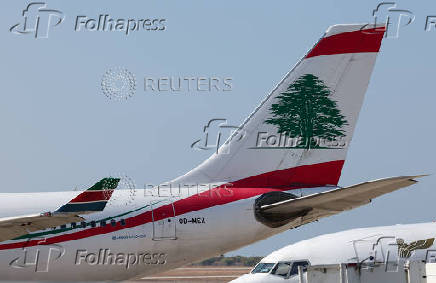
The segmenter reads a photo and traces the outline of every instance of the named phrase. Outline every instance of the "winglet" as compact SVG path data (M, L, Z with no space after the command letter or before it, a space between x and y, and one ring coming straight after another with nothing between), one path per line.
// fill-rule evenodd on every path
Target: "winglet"
M117 187L120 180L119 178L104 178L85 191L83 192L66 204L60 207L56 212L74 212L87 213L92 212L103 211L107 203L116 187Z

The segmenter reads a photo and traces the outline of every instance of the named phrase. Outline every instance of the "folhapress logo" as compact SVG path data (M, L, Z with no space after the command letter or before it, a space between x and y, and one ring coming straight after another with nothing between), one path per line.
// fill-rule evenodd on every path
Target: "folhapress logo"
M127 35L133 32L142 30L149 31L162 31L166 29L165 23L166 19L160 18L140 18L142 19L131 18L127 19L123 18L114 18L107 14L101 14L96 17L90 17L82 15L76 17L74 31L101 31L105 32L110 31L122 32Z
M111 249L100 249L94 252L90 252L85 249L76 251L75 265L83 265L85 264L91 266L125 266L126 270L133 266L146 265L161 265L166 264L167 260L167 254L160 252L150 252L150 251L131 253L122 253L124 252L117 253L111 252Z
M232 140L238 141L242 140L245 135L245 131L239 127L227 124L227 119L215 118L210 120L203 128L204 133L203 137L195 141L191 144L191 148L198 150L205 150L214 149L217 154L229 154L229 147L220 147L224 142Z
M64 15L61 11L47 8L47 4L42 2L33 2L28 5L23 11L22 15L23 17L22 21L14 25L10 28L10 32L21 35L26 34L32 34L36 38L48 38L49 30L54 27L59 25L64 19Z
M23 253L18 257L12 260L9 264L10 267L20 269L31 269L35 272L49 272L49 268L50 264L60 259L66 252L64 248L59 245L53 244L51 245L43 245L35 247L23 248ZM40 242L44 242L44 240Z
M400 28L404 27L410 24L414 21L415 17L410 10L402 9L398 9L396 2L382 2L377 5L376 9L374 9L372 14L374 19L374 24L384 23L386 27L386 31L384 35L385 38L398 38L399 34Z
M162 31L166 30L166 18L156 17L141 17L137 18L127 17L115 17L109 14L101 14L93 16L79 15L69 18L75 20L69 23L72 32L114 32L129 35L135 32L146 31ZM47 8L47 4L43 2L32 2L22 11L22 20L10 28L10 32L21 35L26 34L31 34L36 38L47 38L51 29L59 25L64 21L65 17L64 13L58 10Z

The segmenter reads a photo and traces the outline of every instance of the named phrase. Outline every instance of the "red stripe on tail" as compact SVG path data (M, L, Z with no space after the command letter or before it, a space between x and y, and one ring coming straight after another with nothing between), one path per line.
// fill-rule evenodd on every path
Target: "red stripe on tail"
M234 188L241 187L312 187L330 185L337 185L340 177L342 168L344 164L344 160L336 160L338 161L333 161L316 164L299 166L282 170L278 170L242 179L238 181L232 182Z
M382 39L385 31L385 27L378 27L380 28L367 29L350 32L346 32L322 38L314 48L307 54L305 58L308 58L323 55L330 55L348 53L377 52L379 51Z

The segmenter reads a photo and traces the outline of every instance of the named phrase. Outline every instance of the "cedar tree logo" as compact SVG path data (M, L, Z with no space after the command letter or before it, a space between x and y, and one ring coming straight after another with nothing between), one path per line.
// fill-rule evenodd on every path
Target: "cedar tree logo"
M329 146L329 141L333 141L345 136L345 131L341 128L348 124L338 107L336 102L330 98L331 92L329 88L319 78L312 74L305 74L288 86L288 88L277 97L278 102L273 104L270 109L272 117L267 119L265 123L277 126L279 135L280 133L290 138L298 138L295 148L311 149L315 148L319 149L334 148L339 148ZM343 143L342 147L346 146Z

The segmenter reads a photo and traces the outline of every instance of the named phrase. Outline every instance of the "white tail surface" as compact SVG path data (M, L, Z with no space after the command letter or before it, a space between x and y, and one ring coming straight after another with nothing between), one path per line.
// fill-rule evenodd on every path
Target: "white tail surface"
M319 41L306 55L284 78L218 151L197 167L172 182L177 183L192 184L205 183L225 183L230 182L245 187L273 187L337 185L358 116L385 30L384 26L373 26L361 24L335 25L330 27Z

